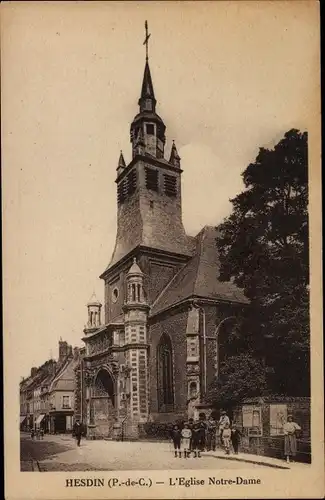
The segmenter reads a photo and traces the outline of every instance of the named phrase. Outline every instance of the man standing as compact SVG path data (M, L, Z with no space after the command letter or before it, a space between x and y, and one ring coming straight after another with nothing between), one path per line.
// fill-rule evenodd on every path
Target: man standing
M219 424L219 435L221 443L223 442L223 430L225 429L226 425L229 427L230 427L230 420L226 413L227 412L223 410L222 409L221 414L218 424Z
M215 451L216 447L216 422L212 416L210 416L210 417L207 424L207 451L211 450Z
M82 425L79 420L76 420L75 424L74 425L74 434L76 438L77 442L77 445L80 446L80 443L82 435Z

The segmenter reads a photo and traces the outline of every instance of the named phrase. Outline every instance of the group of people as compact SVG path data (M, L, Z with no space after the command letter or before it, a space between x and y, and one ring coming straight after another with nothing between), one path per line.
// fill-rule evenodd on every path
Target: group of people
M171 438L173 442L175 458L180 457L189 458L193 452L194 457L201 457L201 452L204 451L216 450L217 438L218 431L220 441L224 448L226 454L230 454L231 444L236 455L238 453L239 443L241 434L234 424L231 427L229 418L225 411L222 411L218 422L211 416L207 421L203 420L195 421L191 418L183 425L175 424L171 433Z
M44 429L42 428L31 429L31 438L34 440L35 437L39 440L44 438Z

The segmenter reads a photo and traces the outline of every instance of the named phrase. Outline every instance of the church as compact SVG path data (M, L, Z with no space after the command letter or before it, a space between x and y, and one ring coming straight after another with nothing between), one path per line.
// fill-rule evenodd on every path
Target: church
M183 172L176 144L172 143L169 159L165 157L166 125L157 112L154 88L149 65L147 32L145 66L137 113L130 126L130 139L132 150L132 161L127 165L121 152L117 165L115 182L117 189L117 232L114 250L106 269L101 274L105 289L105 304L101 304L93 294L88 304L88 321L84 331L84 354L76 372L76 390L75 417L85 422L89 434L96 438L114 437L115 429L121 429L126 437L137 439L148 422L166 423L195 416L202 405L209 386L217 375L222 357L222 337L229 334L247 301L243 293L232 283L219 281L219 262L216 244L217 228L205 226L195 237L187 235L182 222L181 179Z

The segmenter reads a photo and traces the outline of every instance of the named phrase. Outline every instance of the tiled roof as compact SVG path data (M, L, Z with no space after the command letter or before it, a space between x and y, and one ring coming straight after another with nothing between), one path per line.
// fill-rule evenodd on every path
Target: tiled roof
M190 261L178 272L158 297L151 308L151 317L164 310L168 309L178 303L191 297L199 297L217 300L225 300L240 303L249 303L243 292L233 282L223 282L218 279L220 271L220 263L216 243L218 231L215 227L205 226L196 237L196 250L194 255Z

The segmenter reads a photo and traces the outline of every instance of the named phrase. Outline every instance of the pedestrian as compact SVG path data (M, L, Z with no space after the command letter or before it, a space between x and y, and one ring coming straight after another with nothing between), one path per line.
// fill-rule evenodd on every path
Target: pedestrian
M191 435L189 449L191 451L193 451L192 441L193 437L192 436L193 432L194 422L193 418L190 418L187 423L188 427L191 431Z
M230 425L230 420L226 413L227 412L223 410L222 409L221 414L218 424L219 428L219 435L221 443L224 441L222 441L223 431L224 430L226 423L229 427Z
M193 425L192 434L192 449L194 457L200 457L200 424L199 422L195 422Z
M42 427L40 430L40 436L43 441L44 435L44 430Z
M238 454L238 451L241 433L240 432L234 423L231 428L231 441L233 448L235 454Z
M38 427L36 430L36 439L39 440L40 440L40 431Z
M76 420L73 431L77 441L77 445L80 446L80 443L83 431L82 425L79 420Z
M198 438L198 457L201 457L201 452L205 451L206 439L206 424L204 421L200 421L199 423Z
M181 432L182 442L182 448L184 452L184 458L186 458L190 457L190 443L192 435L192 432L187 423L186 424L185 422L184 427Z
M31 432L31 439L34 440L35 432L34 434L34 430L32 427Z
M217 425L215 420L211 415L207 423L206 442L207 451L211 451L211 448L214 452L216 448L216 437Z
M181 431L178 425L174 425L171 435L172 433L172 439L174 447L174 455L176 459L178 455L180 459L181 457L181 449L180 451L181 443Z
M284 439L284 453L287 461L289 464L291 458L295 456L297 451L297 439L296 432L302 429L298 424L293 421L292 415L288 415L287 420L283 427L284 433L285 434Z
M222 439L224 447L226 454L229 454L230 452L230 448L231 432L230 425L227 423L226 423L223 429L222 434Z

